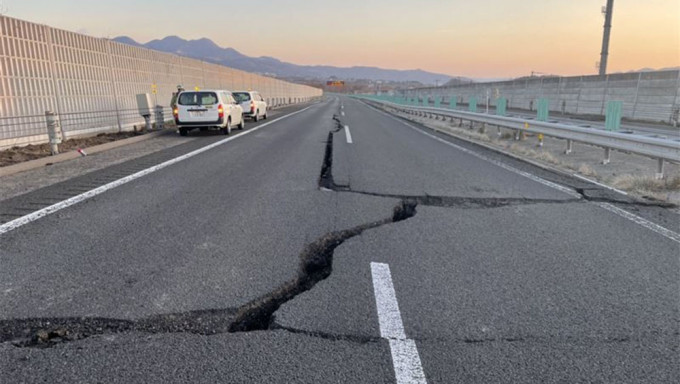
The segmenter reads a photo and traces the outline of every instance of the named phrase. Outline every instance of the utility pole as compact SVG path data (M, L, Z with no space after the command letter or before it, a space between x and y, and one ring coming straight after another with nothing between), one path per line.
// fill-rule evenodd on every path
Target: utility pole
M609 49L609 45L612 22L613 8L614 4L614 0L607 0L607 4L605 9L602 10L605 15L605 19L603 39L602 46L601 57L599 69L599 76L605 76L607 71L607 64Z

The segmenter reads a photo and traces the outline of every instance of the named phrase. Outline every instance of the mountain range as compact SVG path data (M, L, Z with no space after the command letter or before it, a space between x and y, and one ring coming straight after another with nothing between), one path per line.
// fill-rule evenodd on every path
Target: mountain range
M325 81L332 78L342 80L361 80L407 82L418 82L427 85L443 84L452 79L452 76L424 71L419 69L413 70L397 70L363 66L347 67L340 67L320 65L312 66L295 64L282 61L272 57L253 57L247 56L232 48L222 48L209 39L186 40L176 36L169 36L159 40L152 40L145 44L139 43L126 35L112 39L117 42L198 59L227 66L236 69L283 78L296 78Z

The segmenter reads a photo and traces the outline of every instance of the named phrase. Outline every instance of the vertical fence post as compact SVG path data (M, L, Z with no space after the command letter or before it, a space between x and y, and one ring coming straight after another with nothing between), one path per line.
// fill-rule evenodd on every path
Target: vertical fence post
M680 68L678 74L676 81L676 93L673 104L671 112L671 124L675 127L677 127L680 119Z
M638 78L636 86L636 91L635 93L633 106L631 118L634 121L637 110L639 93L641 80L642 80L642 72L638 73Z
M56 59L56 55L52 35L52 28L47 26L43 26L42 30L46 37L48 48L47 50L50 63L50 67L51 77L53 89L53 95L55 100L56 114L60 114L64 112L62 106L62 96L60 90L58 78L57 74ZM65 131L64 133L63 128L60 127L62 139L66 138Z
M111 47L112 41L106 41L107 48L107 52L109 68L109 77L113 95L114 101L114 106L116 114L116 119L119 132L122 132L122 127L120 115L120 111L118 101L117 91L116 86L114 72L112 51Z
M608 91L609 75L606 75L605 80L602 103L600 116L601 115L605 114L605 110L608 98Z
M583 76L581 76L579 85L578 92L576 99L576 103L575 114L578 115L580 102L583 86Z
M58 145L62 142L59 132L60 125L54 112L50 111L45 112L46 123L49 141L51 153L53 155L59 154L59 149Z

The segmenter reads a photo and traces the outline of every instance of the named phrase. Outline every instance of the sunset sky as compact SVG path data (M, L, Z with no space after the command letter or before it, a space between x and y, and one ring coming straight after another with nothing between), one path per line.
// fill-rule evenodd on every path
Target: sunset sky
M364 65L400 69L421 69L457 76L495 78L527 75L533 71L564 75L596 73L595 64L599 59L604 18L599 11L607 0L533 0L511 1L492 0L480 1L458 0L350 0L338 1L284 0L235 1L119 0L106 2L86 0L0 0L4 13L10 16L100 37L129 36L141 42L172 35L190 39L206 37L225 47L232 47L250 56L270 56L298 64L322 64L342 66ZM609 72L680 66L680 0L615 0Z

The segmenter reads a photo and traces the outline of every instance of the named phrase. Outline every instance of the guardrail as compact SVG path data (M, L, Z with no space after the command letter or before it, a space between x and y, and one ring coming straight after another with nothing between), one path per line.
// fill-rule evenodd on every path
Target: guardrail
M664 178L664 162L680 163L680 140L656 138L621 132L615 132L584 128L558 123L553 123L527 119L499 116L481 113L466 112L439 108L413 106L401 104L386 100L367 96L354 96L358 98L389 106L405 113L413 113L430 117L459 119L461 126L464 121L474 122L514 130L518 139L523 132L534 133L561 139L567 140L566 154L572 153L574 141L601 147L605 150L603 164L609 164L611 150L638 154L658 160L657 178Z

